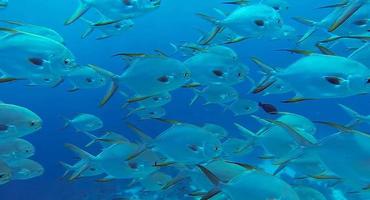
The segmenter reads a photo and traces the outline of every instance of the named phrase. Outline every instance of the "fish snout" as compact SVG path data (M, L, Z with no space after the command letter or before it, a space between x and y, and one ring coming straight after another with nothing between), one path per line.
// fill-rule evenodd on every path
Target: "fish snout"
M42 124L43 124L42 120L33 120L29 123L30 125L30 127L36 130L38 130L42 128Z

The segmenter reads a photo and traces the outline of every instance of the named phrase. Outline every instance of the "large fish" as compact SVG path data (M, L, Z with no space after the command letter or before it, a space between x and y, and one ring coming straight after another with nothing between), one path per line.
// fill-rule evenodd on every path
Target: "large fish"
M335 98L353 96L369 92L369 86L370 71L368 67L354 60L345 57L317 54L313 54L300 59L286 68L273 74L269 74L270 77L264 81L261 85L254 90L254 93L258 93L263 91L273 85L275 81L280 80L289 86L296 94L294 98L287 101L288 102L295 102L310 99Z
M267 5L261 4L252 4L250 5L245 5L238 8L232 12L230 14L226 15L224 19L220 20L201 14L200 16L216 25L218 27L218 31L214 31L212 35L211 33L208 39L206 37L204 41L209 41L213 39L218 33L222 32L222 28L226 28L234 32L238 35L246 38L257 37L276 37L276 33L280 32L283 25L283 21L278 11L271 7Z
M229 181L223 181L209 170L205 167L199 166L203 172L215 186L212 190L203 197L203 199L208 199L216 195L221 192L226 194L230 198L234 200L246 200L246 194L248 194L248 198L258 200L273 199L300 200L297 194L292 187L288 183L277 177L271 175L259 170L252 170L246 171L239 175L233 178ZM265 183L269 183L270 187L266 187Z
M129 126L134 132L140 136L142 140L146 142L146 148L152 149L154 151L158 152L166 157L171 161L172 161L184 164L195 164L202 163L214 158L218 157L222 151L221 147L221 143L217 137L213 134L202 128L195 125L182 123L178 123L173 125L169 128L156 137L152 138L146 135L139 129L131 124ZM173 147L177 147L174 149Z
M1 31L8 33L0 38L1 42L0 49L1 66L8 66L0 68L0 71L3 77L22 78L28 78L34 74L50 74L65 75L73 70L77 67L74 56L62 43L46 36L42 36L32 32L27 32L19 30L6 28L1 28Z

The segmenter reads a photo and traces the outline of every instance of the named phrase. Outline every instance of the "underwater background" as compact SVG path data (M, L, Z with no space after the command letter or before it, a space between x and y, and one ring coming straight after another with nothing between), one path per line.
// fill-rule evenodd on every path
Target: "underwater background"
M25 137L29 141L34 144L37 153L31 158L42 164L45 169L43 176L24 181L13 181L0 187L0 200L20 200L109 199L109 195L115 192L120 188L124 188L128 181L116 181L105 183L94 182L94 178L85 178L71 182L61 178L64 170L59 161L72 161L76 160L68 149L64 148L64 143L72 143L82 147L90 140L82 134L77 133L71 128L63 129L64 123L63 118L74 116L79 113L90 113L100 117L104 122L104 130L122 133L129 138L134 136L125 125L127 110L121 108L124 100L116 96L103 108L99 108L98 103L106 91L106 87L97 89L79 91L72 93L67 91L70 86L66 84L54 88L27 86L20 80L19 82L0 84L0 100L4 102L19 105L28 108L39 115L44 121L42 129L36 133ZM0 19L20 21L51 28L60 33L64 38L67 46L75 55L79 63L90 63L104 67L118 74L125 70L124 62L119 58L111 56L118 52L151 52L155 49L159 49L164 52L174 51L169 44L184 41L194 41L200 36L196 29L210 30L212 26L207 22L197 17L194 13L212 13L212 9L232 10L234 6L222 5L223 1L213 0L163 0L160 8L154 11L136 19L134 28L118 36L99 41L92 37L81 39L80 34L85 31L87 25L80 21L66 27L63 23L71 14L78 5L78 0L10 0L8 8L0 11ZM313 120L324 120L338 122L344 124L351 119L337 107L338 102L347 105L355 110L368 111L369 105L368 96L356 96L340 99L326 99L318 101L308 101L295 104L283 104L280 100L285 99L292 94L282 95L256 96L248 93L251 86L245 82L236 86L242 97L261 102L265 102L275 105L279 110L300 114ZM218 124L224 127L233 135L238 135L237 130L232 123L236 122L247 125L251 130L257 130L259 124L249 116L237 116L221 107L216 105L203 106L201 100L189 107L189 102L194 94L190 89L180 89L173 92L172 102L165 106L167 113L166 118L197 124L202 124L207 122ZM252 39L229 46L238 53L243 63L249 66L252 78L258 80L259 74L255 73L256 67L250 60L250 56L256 56L267 62L279 67L284 67L295 61L300 56L274 50L294 46L293 41L260 39ZM320 19L329 13L327 9L317 9L318 5L332 4L337 1L323 0L289 0L290 8L282 15L289 16L302 16L313 19ZM154 120L141 120L134 116L127 120L134 123L153 136L166 129L167 125ZM304 33L307 28L293 21L289 17L285 17L285 23L292 25L300 32ZM320 125L318 138L325 136L334 131ZM87 150L93 154L99 153L98 147L92 147ZM261 110L256 115L264 117L269 116ZM181 60L186 59L178 55L177 58Z

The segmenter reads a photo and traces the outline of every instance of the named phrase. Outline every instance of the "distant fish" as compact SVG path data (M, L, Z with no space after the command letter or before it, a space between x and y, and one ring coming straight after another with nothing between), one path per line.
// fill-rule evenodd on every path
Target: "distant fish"
M82 114L79 114L72 119L71 120L67 119L66 120L64 127L72 126L76 131L80 131L85 132L85 131L89 132L90 131L94 131L99 129L103 127L103 123L101 119L94 115L90 114L80 113Z

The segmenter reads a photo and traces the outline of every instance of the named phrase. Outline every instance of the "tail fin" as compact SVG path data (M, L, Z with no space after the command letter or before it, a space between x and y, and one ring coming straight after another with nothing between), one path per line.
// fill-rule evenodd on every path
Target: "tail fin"
M256 94L262 92L271 86L277 81L273 79L275 78L274 77L278 72L278 70L271 66L265 63L261 60L256 57L252 57L251 59L256 65L260 67L261 70L264 74L265 75L260 82L252 92L252 93Z
M237 123L234 123L234 124L238 129L244 137L249 139L250 137L252 140L256 140L258 137L258 135L257 135L248 129L241 125Z
M85 18L81 17L81 20L87 23L88 25L88 27L85 32L81 35L81 38L84 39L94 31L95 29L93 25L95 24L89 20Z
M192 105L199 99L201 91L197 90L198 89L193 89L193 90L195 94L193 98L189 104L190 107Z
M94 30L94 28L92 27L88 27L85 32L81 35L81 38L84 39L91 34Z
M218 177L205 167L201 165L197 165L197 166L202 172L209 180L210 182L214 184L215 187L211 190L204 196L200 199L205 200L206 200L210 199L215 196L221 192L220 187L220 185L222 182Z
M85 145L85 147L89 147L97 142L98 138L98 137L88 132L84 131L83 132L84 134L88 136L91 140L88 144Z
M64 120L64 124L63 129L65 129L69 127L70 125L70 120L67 118L62 116L63 120Z
M110 100L117 91L119 88L119 76L107 70L97 66L89 64L88 66L104 76L109 77L112 81L111 85L109 89L106 94L101 101L100 100L99 106L102 107Z
M72 15L72 16L65 21L65 25L69 25L73 23L86 13L91 7L92 6L88 3L84 1L82 3L81 1L79 6Z
M95 156L94 156L87 152L72 144L65 144L65 147L70 150L77 154L81 159L83 163L80 167L76 169L69 179L70 181L74 180L79 177L80 177L82 173L83 173L88 169L89 169L91 161L95 159Z
M233 1L223 2L223 4L236 5L244 6L248 4L249 3L251 2L248 0L235 0L237 1Z
M318 23L316 22L315 21L300 17L293 17L292 19L299 23L303 24L304 25L309 26L311 27L316 25Z
M329 32L333 32L339 28L342 25L350 18L362 7L366 4L366 1L356 1L351 5L347 7L349 8L346 8L340 17L330 26L328 30ZM345 5L341 6L343 7L347 6Z
M357 112L350 108L344 105L340 104L338 105L353 119L345 126L352 127L358 124L363 122L363 119L366 117L362 115L361 115Z
M219 25L220 21L213 17L206 15L202 13L197 13L196 15L209 22L215 25Z
M91 160L95 159L95 156L94 156L87 152L72 144L65 143L67 144L63 145L68 149L72 151L83 160Z
M66 171L65 172L62 177L65 177L73 168L74 167L64 162L60 161L59 163L64 167Z
M148 135L143 131L141 129L130 123L127 123L128 128L129 128L136 134L137 134L140 139L143 143L149 143L153 141L153 138Z
M313 34L318 30L318 23L316 22L315 21L300 17L293 17L292 19L304 25L311 27L297 42L298 44L304 42L306 40Z

